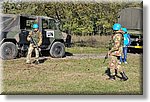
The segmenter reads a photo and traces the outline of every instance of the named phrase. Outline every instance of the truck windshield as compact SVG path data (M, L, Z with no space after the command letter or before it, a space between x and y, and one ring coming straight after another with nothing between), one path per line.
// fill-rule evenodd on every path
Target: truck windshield
M48 29L57 30L57 28L55 20L51 19L43 19L42 22L43 29Z

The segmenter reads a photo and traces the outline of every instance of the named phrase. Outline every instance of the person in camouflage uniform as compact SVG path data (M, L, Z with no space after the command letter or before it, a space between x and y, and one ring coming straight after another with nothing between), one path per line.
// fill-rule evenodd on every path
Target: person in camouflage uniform
M31 40L31 36L36 43L37 43L38 47L40 47L42 43L42 34L39 30L38 28L39 28L38 24L33 24L33 28L34 30L29 32L29 35L27 36L27 40L30 41L30 46L29 44L28 52L27 56L26 61L27 64L31 64L31 58L32 52L34 49L36 54L35 58L36 60L35 59L35 64L39 64L39 49L37 49L35 45L32 43L31 42L32 38Z
M108 75L110 80L115 80L115 76L119 76L117 74L117 72L121 72L120 73L122 77L120 78L125 81L129 78L125 75L125 74L122 68L120 62L119 64L120 60L120 57L122 53L122 43L123 31L121 29L121 25L117 23L113 25L113 28L114 34L112 38L113 44L112 43L112 48L108 51L108 55L110 58L110 60L107 71L108 71Z

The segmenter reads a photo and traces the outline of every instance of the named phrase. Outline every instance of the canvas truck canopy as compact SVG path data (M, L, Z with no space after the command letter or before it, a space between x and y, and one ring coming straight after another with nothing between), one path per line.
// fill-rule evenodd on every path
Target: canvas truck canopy
M32 25L32 24L36 19L38 17L34 16L22 15L6 14L0 14L1 20L0 24L1 26L1 40L4 38L16 38L23 28L24 29L30 29L31 31Z
M20 26L23 22L23 20L26 21L23 19L27 18L30 19L34 19L34 20L38 17L34 16L29 15L31 16L27 15L21 15L7 14L0 14L1 19L2 23L1 21L0 23L2 27L1 30L3 32L7 32L11 31L11 29L17 26L19 30L20 28L21 30ZM20 22L21 20L21 24Z
M0 23L1 29L0 36L0 40L4 39L2 38L8 38L6 37L13 38L14 38L16 34L18 34L20 31L20 19L19 15L7 14L0 14L1 22Z
M12 30L14 30L12 29L17 27L18 29L20 25L20 16L19 15L7 14L0 14L1 20L3 22L0 22L1 26L1 32L8 32ZM17 30L16 28L15 30Z
M143 9L141 8L128 8L121 10L121 12L119 12L118 24L119 22L122 26L127 28L128 29L142 30L143 28Z

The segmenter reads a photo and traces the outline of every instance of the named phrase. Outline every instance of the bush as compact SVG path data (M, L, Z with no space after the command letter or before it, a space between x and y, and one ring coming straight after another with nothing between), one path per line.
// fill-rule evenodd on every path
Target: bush
M73 35L72 38L72 43L73 45L72 46L87 47L105 47L109 44L110 36L102 36L96 35L92 36L94 35L90 36L79 36Z

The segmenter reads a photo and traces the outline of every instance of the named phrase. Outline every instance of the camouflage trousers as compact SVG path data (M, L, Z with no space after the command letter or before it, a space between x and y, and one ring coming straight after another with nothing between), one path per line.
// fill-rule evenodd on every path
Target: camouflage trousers
M39 52L37 48L35 48L33 44L30 44L28 50L27 57L26 58L26 62L31 62L31 57L33 50L35 50L35 54L36 54L35 58L38 62L39 58Z
M110 56L111 59L110 60L108 68L110 68L110 71L112 75L118 74L115 72L122 72L123 71L121 65L120 60L120 56Z

